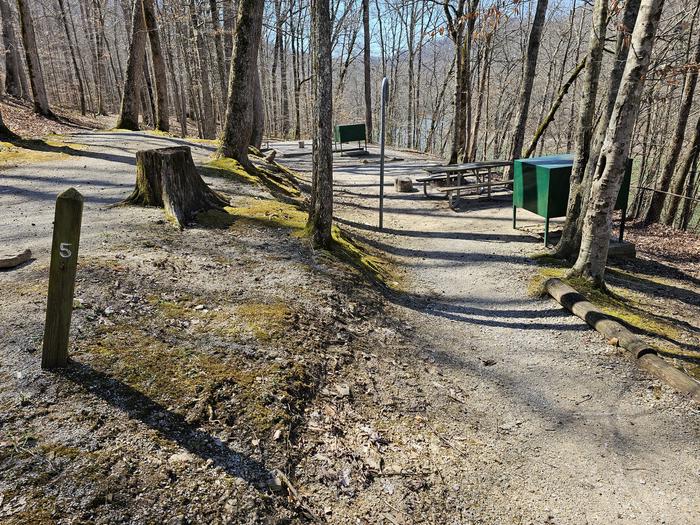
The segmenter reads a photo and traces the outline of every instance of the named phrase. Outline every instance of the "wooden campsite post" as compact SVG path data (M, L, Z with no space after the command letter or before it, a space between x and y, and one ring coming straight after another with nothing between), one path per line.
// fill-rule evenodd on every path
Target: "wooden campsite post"
M46 318L41 366L44 370L66 366L68 355L68 344L74 289L83 205L83 197L77 190L71 188L58 195L56 203L49 280Z

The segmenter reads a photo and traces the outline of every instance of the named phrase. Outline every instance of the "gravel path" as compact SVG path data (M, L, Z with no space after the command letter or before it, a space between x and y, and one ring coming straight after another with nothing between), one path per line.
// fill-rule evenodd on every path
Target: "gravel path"
M469 199L457 213L448 209L446 201L426 199L422 193L400 194L393 192L394 175L418 175L426 160L402 154L406 159L387 164L385 232L376 233L379 178L376 157L335 159L336 214L364 242L388 253L407 271L408 296L393 300L399 312L415 328L404 354L379 365L373 378L385 381L385 390L396 396L411 396L402 386L424 401L423 420L403 430L437 443L440 452L431 456L436 469L435 500L445 501L441 520L451 523L700 523L700 424L698 407L641 373L626 356L552 301L528 298L527 284L535 269L527 255L538 249L541 241L512 229L509 195L489 200ZM389 511L410 521L410 509L402 508L400 498ZM388 427L386 413L377 413L375 423ZM523 219L534 225L536 217L523 212ZM386 429L397 441L411 441ZM399 421L401 416L393 414L388 419ZM381 508L383 495L375 495ZM354 410L364 411L357 401Z
M126 198L134 187L134 154L136 150L181 145L191 145L195 162L203 162L215 147L204 144L192 144L175 138L132 132L87 132L70 135L70 142L80 145L74 148L74 154L61 160L1 167L0 186L0 198L2 202L0 209L0 241L3 246L3 253L31 247L35 258L47 257L50 247L55 201L57 195L72 186L82 193L85 199L81 245L100 243L99 237L105 232L129 219L131 215L121 210L117 213L103 209Z

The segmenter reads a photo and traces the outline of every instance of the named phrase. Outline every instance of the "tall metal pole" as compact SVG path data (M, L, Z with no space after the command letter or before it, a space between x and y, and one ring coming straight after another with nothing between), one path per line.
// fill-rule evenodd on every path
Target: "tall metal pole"
M389 81L385 76L382 81L381 104L380 146L380 186L379 209L379 229L383 230L383 215L384 193L384 167L385 145L385 131L386 103L388 96Z

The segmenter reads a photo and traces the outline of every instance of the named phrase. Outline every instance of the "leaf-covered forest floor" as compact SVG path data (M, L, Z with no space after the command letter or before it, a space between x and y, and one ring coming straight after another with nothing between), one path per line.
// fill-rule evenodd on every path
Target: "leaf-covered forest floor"
M0 277L0 521L4 523L445 523L690 523L698 517L698 494L690 489L700 469L698 407L638 371L624 355L552 303L527 296L527 286L539 268L529 256L539 241L510 229L502 201L468 201L456 215L442 202L387 190L386 232L376 233L377 158L336 158L336 212L346 240L335 253L311 250L303 235L304 211L273 198L279 179L257 183L226 164L210 163L211 143L192 141L193 155L209 185L233 198L225 214L207 214L199 224L180 233L165 221L162 210L108 206L126 197L134 186L134 150L181 143L181 139L142 133L87 132L53 138L63 150L59 158L5 162L0 191L3 252L31 247L35 260ZM58 374L39 371L54 196L70 184L86 195L71 342L71 367ZM416 173L432 159L396 152L387 175ZM303 187L308 178L308 157L277 158L299 172Z

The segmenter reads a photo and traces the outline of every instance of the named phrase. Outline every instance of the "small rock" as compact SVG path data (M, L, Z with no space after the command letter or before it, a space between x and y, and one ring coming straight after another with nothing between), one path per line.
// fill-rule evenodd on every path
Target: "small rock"
M171 455L169 459L168 458L169 463L187 463L193 461L193 456L186 452L181 452L183 453L178 453Z
M345 384L340 384L335 386L336 392L339 398L351 397L351 391L349 385Z

